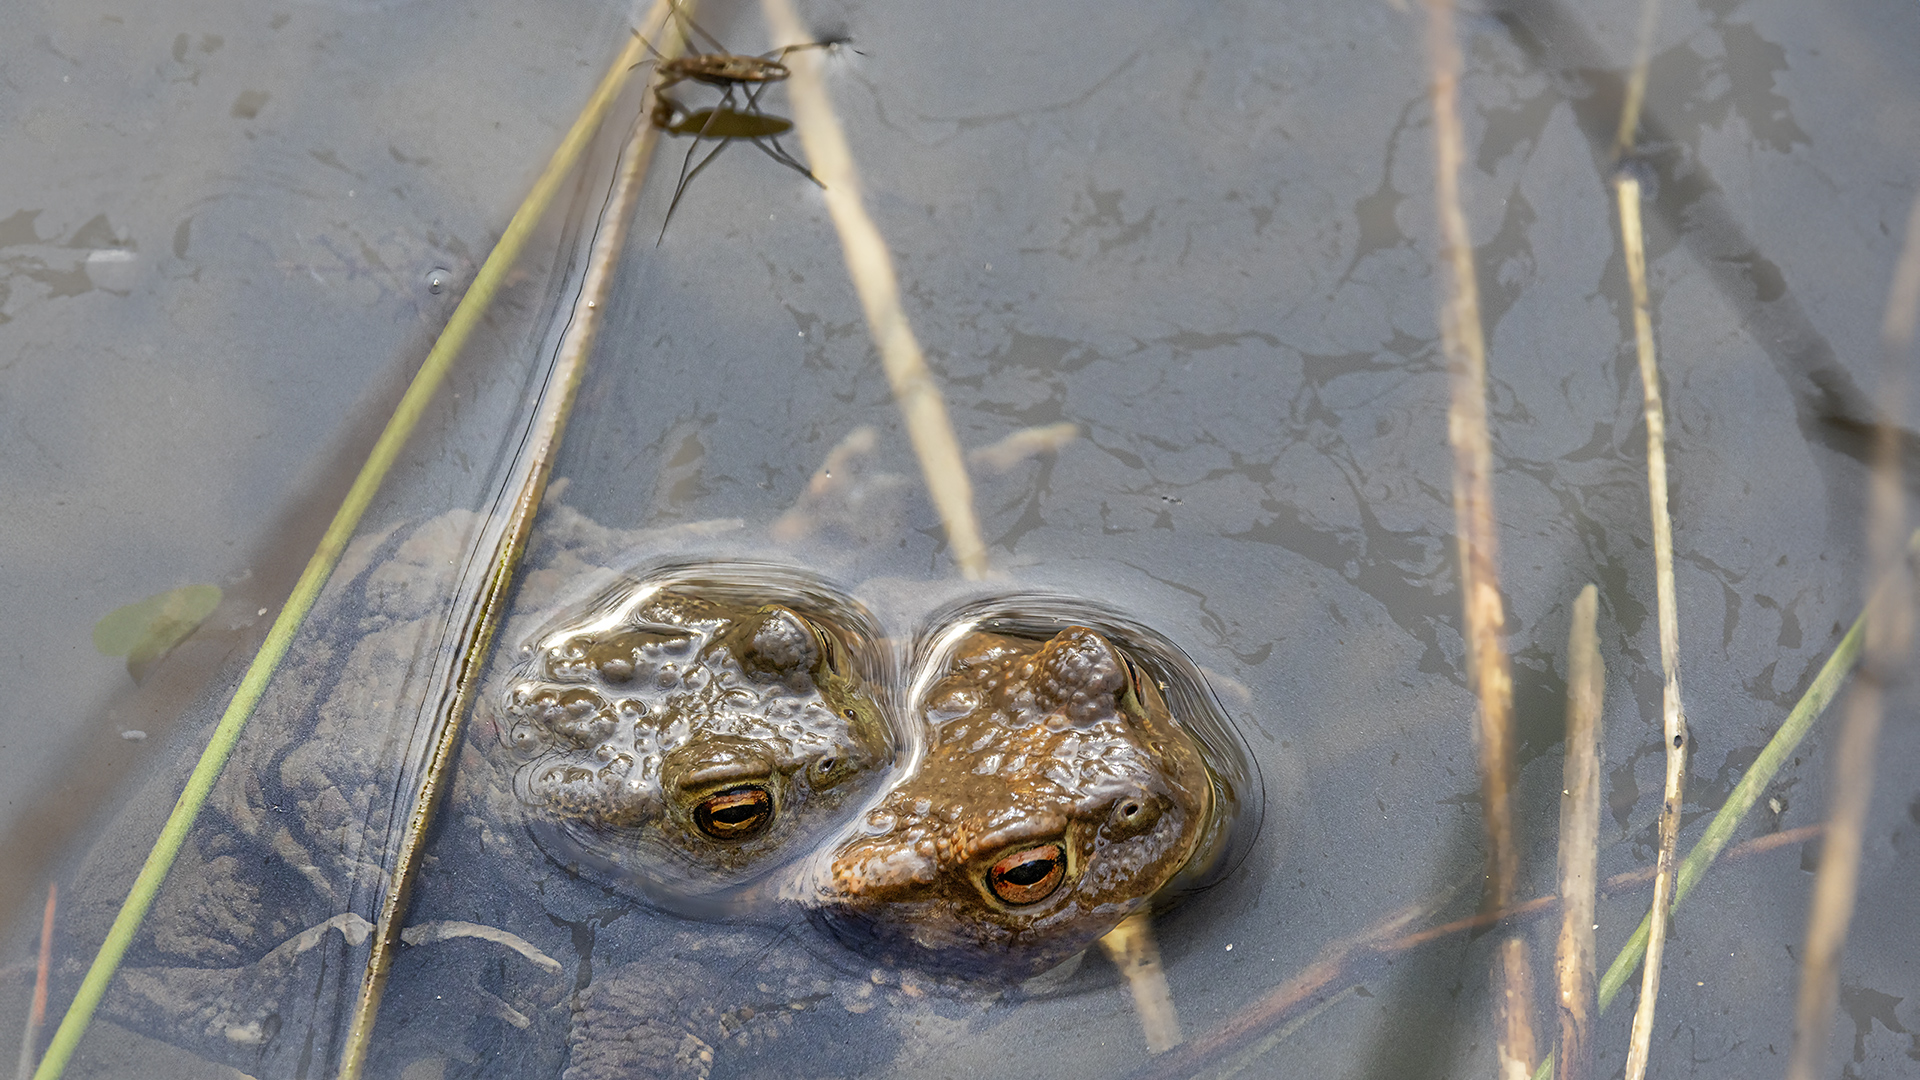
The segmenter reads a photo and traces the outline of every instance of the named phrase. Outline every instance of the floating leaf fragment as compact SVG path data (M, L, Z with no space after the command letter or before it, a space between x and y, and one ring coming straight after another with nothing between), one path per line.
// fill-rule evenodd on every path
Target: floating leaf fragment
M185 586L155 595L117 609L99 620L93 631L93 643L101 655L127 657L130 670L135 670L163 656L198 627L218 606L223 594L217 585L200 584Z

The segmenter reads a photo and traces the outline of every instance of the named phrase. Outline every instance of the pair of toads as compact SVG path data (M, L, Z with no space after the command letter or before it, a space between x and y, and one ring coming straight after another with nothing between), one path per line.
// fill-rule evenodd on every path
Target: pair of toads
M813 575L750 561L668 565L621 577L609 570L639 543L560 507L530 552L514 613L470 721L417 885L376 1032L370 1075L676 1077L786 1068L813 1045L829 1075L912 1074L900 1055L968 1053L982 1027L1026 1022L1011 1002L1059 992L1064 964L1124 918L1219 876L1247 846L1260 809L1249 758L1191 661L1155 632L1096 606L1033 595L978 598L925 617L919 637L902 645L861 605ZM146 1061L165 1044L260 1078L330 1073L368 949L369 919L386 887L428 702L457 558L479 524L463 512L373 532L352 543L211 796L102 1003L98 1075L118 1075L111 1048ZM182 733L175 763L134 795L63 889L54 1006L77 985L205 739ZM578 603L555 602L581 581L616 584Z
M860 604L797 572L747 565L669 568L626 582L536 635L497 715L498 736L520 760L513 784L551 855L676 909L739 908L796 898L842 941L920 966L969 975L1033 975L1086 948L1130 914L1202 880L1221 866L1240 795L1219 758L1221 728L1193 712L1205 693L1159 641L1131 640L1097 609L1007 597L949 612L902 665Z

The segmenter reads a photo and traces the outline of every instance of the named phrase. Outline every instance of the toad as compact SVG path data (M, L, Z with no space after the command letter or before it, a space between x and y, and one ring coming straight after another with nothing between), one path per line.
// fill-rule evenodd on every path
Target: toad
M1163 663L1144 667L1156 650L1126 648L1086 625L1066 625L1050 635L974 620L956 623L939 636L924 663L912 704L929 740L922 758L834 853L815 915L843 939L938 969L1000 976L1038 972L1086 948L1129 915L1199 880L1221 864L1237 805L1230 768L1215 769L1196 721L1204 690L1185 684L1174 698L1189 709L1182 717L1169 702L1169 680L1187 677Z
M871 791L894 755L894 738L880 709L878 681L888 675L876 628L860 606L793 571L752 563L663 569L622 583L553 623L522 649L526 657L504 703L501 733L523 760L513 783L553 853L663 902L711 898L805 852L844 819L847 807Z
M370 1076L486 1059L493 1075L558 1075L572 1054L592 1060L618 1032L585 1005L578 995L626 963L641 965L686 925L721 940L752 931L733 923L685 923L634 901L676 888L705 897L754 881L772 895L773 872L859 810L893 761L893 740L876 687L894 680L865 611L802 573L726 563L623 580L595 606L553 612L556 591L618 578L610 569L637 547L686 547L684 535L614 534L558 507L528 552L526 577L502 640L534 642L527 656L497 656L468 729L415 894L376 1035ZM107 994L91 1039L149 1036L261 1077L331 1071L365 958L374 907L385 884L401 779L459 556L481 524L475 514L458 512L369 532L350 545L212 793ZM60 996L77 984L206 736L181 738L178 761L140 792L63 891ZM578 875L567 858L598 849L611 886ZM681 989L727 1006L726 970ZM783 967L801 972L811 963L801 949ZM588 694L604 705L577 709Z
M984 1029L1025 1015L1014 1003L1071 989L1071 958L1129 911L1171 895L1220 859L1234 804L1183 694L1198 684L1145 637L1083 613L1044 630L961 618L937 639L909 696L865 610L807 575L736 562L657 569L553 615L556 595L612 574L635 548L688 550L697 534L616 534L561 506L542 520L503 640L530 646L496 659L469 727L419 882L377 1031L369 1075L676 1076L791 1068L796 1053L838 1075L900 1072L888 1063L976 1044ZM260 1076L329 1069L365 954L371 902L382 883L403 728L395 709L425 693L422 658L438 639L452 562L478 521L458 513L355 541L215 792L102 1007L102 1018ZM130 813L81 872L62 981L77 982L185 769L185 761ZM864 961L819 927L886 950ZM915 771L891 774L897 741Z

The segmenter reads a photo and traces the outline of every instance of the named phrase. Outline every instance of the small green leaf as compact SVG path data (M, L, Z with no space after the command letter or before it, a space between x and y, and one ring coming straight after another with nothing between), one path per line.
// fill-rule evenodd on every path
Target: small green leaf
M186 586L155 595L115 610L99 620L93 631L93 644L102 655L127 657L132 664L145 664L163 655L200 625L218 605L223 593L219 586L201 584Z

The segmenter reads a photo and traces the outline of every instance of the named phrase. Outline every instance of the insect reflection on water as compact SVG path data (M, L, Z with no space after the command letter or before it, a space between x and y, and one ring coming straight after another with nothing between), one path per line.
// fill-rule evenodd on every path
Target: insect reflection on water
M791 52L809 48L833 48L845 43L845 38L830 38L787 46L759 55L734 54L676 5L672 15L714 50L658 60L651 124L664 132L694 137L683 161L659 237L663 241L666 228L692 180L735 140L747 139L770 158L815 183L821 183L808 168L781 145L778 137L792 129L791 121L764 113L759 98L771 84L788 79L791 70L782 62ZM710 108L692 109L665 92L686 81L719 88L722 97ZM702 140L713 140L718 144L695 164Z

